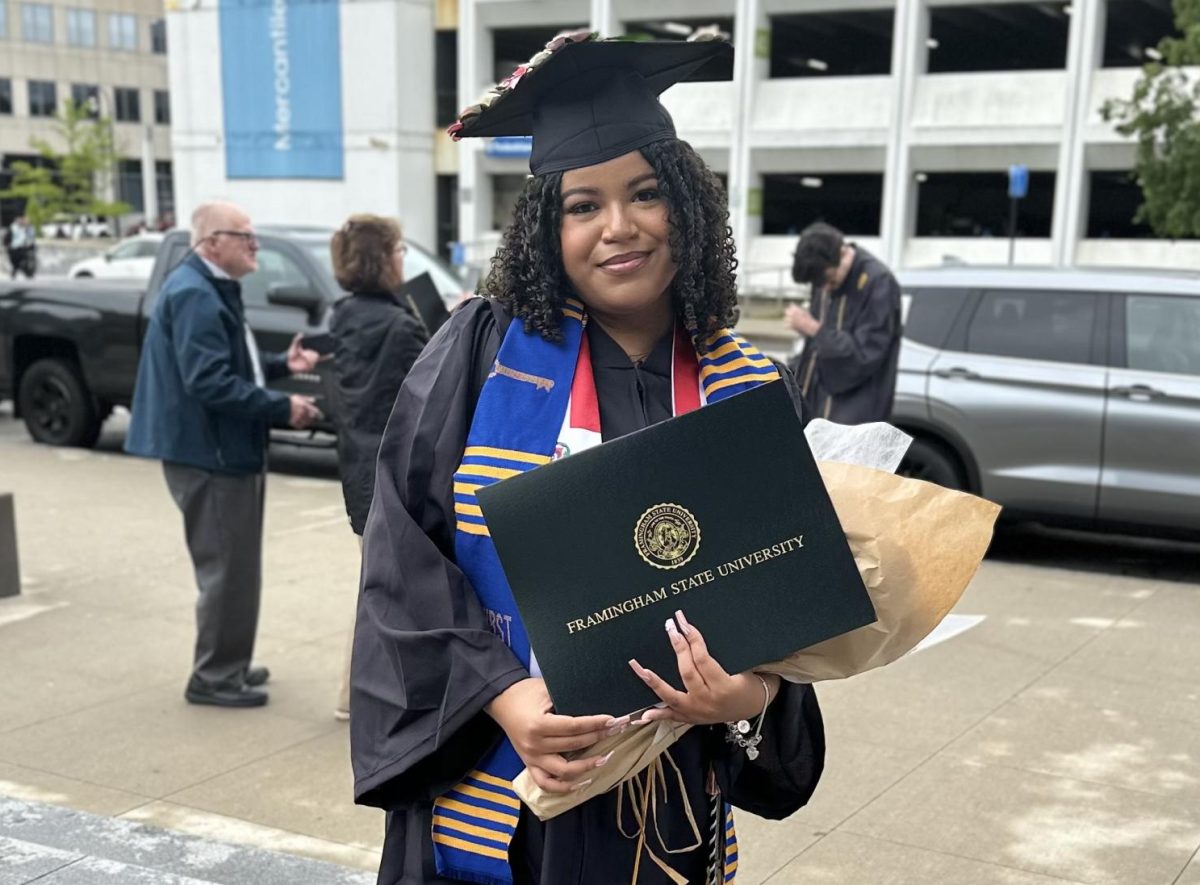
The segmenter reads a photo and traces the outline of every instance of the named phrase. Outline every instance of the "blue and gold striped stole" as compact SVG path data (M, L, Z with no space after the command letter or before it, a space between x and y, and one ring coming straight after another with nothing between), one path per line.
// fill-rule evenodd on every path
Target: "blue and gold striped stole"
M457 562L470 581L484 609L491 630L502 638L532 675L541 675L476 497L478 489L550 462L568 409L584 328L584 306L570 298L563 308L563 342L549 342L517 322L511 323L480 395L462 459L453 479L457 528L455 540ZM461 782L435 800L432 833L438 876L489 885L510 885L512 878L507 855L519 819L520 801L512 789L512 781L524 766L506 737ZM706 353L699 361L699 393L707 403L719 400L779 377L771 362L733 333L723 330L706 339ZM726 841L726 882L736 867L736 841ZM731 810L728 816L728 840L733 840Z
M773 363L752 345L730 330L722 329L705 339L706 351L699 359L700 369L700 382L705 402L715 402L748 390L760 384L778 379L779 375Z

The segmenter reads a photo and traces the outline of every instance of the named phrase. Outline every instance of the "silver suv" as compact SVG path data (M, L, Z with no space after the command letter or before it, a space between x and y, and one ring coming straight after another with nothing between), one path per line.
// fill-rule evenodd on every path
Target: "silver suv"
M1200 533L1200 276L1158 272L994 269L952 267L899 273L906 313L893 422L916 437L905 468L909 474L980 494L1005 506L1008 516L1194 536Z

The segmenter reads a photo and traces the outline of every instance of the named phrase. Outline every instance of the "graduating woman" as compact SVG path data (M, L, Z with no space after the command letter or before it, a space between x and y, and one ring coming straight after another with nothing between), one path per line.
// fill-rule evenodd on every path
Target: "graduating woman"
M456 137L532 134L531 173L480 297L465 304L434 337L410 373L397 399L380 451L373 505L367 524L352 677L351 735L356 801L389 811L380 885L458 881L534 885L636 881L649 885L733 881L738 863L731 805L771 818L788 816L807 802L822 771L825 738L814 690L755 673L729 674L705 650L702 625L672 618L663 637L676 653L683 692L631 660L630 667L665 703L633 722L619 710L572 718L555 713L473 493L481 486L780 377L778 367L729 331L735 310L734 251L721 184L676 132L657 95L732 51L723 43L635 43L559 37L450 129ZM581 788L608 758L586 752L601 738L658 718L695 724L667 753L667 791L658 786L650 815L623 790L603 794L543 823L521 804L510 783L524 767L541 789L560 794ZM748 723L760 738L752 741L726 723Z

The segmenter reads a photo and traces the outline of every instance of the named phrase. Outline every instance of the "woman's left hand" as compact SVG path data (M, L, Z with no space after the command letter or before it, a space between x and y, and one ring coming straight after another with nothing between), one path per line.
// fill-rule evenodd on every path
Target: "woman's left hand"
M709 653L702 634L678 611L679 628L672 618L665 625L670 642L676 654L679 673L686 690L681 692L633 659L629 661L631 668L667 706L650 709L641 715L641 721L667 720L698 725L707 725L754 718L762 712L764 707L763 679L767 681L770 697L774 697L779 687L779 677L769 674L761 676L753 673L729 675Z

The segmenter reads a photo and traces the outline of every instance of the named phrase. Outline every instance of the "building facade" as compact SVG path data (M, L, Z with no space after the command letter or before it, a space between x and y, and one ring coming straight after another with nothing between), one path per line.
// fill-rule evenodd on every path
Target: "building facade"
M167 12L170 46L170 77L176 104L173 144L178 204L182 219L201 201L226 198L244 205L258 224L336 227L352 212L373 212L401 218L408 236L432 248L435 244L434 5L430 0L261 0L189 0Z
M526 49L557 29L586 26L604 33L684 38L694 28L713 23L731 36L737 54L727 82L679 84L663 96L680 132L726 180L744 287L771 289L785 282L798 231L813 220L828 220L895 266L926 266L948 260L1002 264L1009 260L1008 166L1020 163L1030 170L1029 194L1016 205L1016 263L1195 267L1200 260L1200 244L1159 240L1132 220L1141 197L1132 179L1133 146L1100 117L1105 99L1129 97L1143 63L1155 59L1158 40L1174 31L1170 0L975 0L658 0L651 9L637 0L465 0L459 8L457 64L459 105L466 106L519 60L513 46ZM476 140L465 140L439 173L457 176L459 235L476 261L491 253L525 163Z
M767 289L785 284L797 232L813 220L828 220L896 266L930 265L951 258L973 263L1005 263L1009 257L1008 166L1029 168L1029 193L1017 206L1014 258L1017 263L1192 267L1200 263L1200 245L1156 239L1132 219L1141 197L1132 179L1133 146L1100 117L1106 99L1126 97L1161 38L1174 30L1170 0L659 0L653 6L634 0L274 0L191 0L167 13L171 80L176 106L172 143L180 212L220 195L243 202L263 222L334 226L355 210L400 216L413 239L476 267L486 265L527 174L527 146L511 139L450 141L443 131L458 112L564 28L683 39L697 28L715 25L736 45L735 58L723 82L679 84L663 97L681 131L726 183L745 287ZM242 149L266 154L281 120L317 156L336 144L336 162L319 168L266 159L242 169ZM298 62L287 44L302 42L293 28L279 41L279 19L316 7L336 10ZM334 64L306 99L296 72L320 64ZM326 117L303 128L292 119L301 107L324 108ZM238 9L257 10L254 27L233 27ZM239 121L255 112L260 121L241 131ZM257 33L245 49L233 33ZM243 65L248 56L261 56L263 68ZM256 112L241 106L262 91Z
M168 87L166 28L161 0L0 0L0 190L9 186L13 162L38 160L32 140L43 139L59 150L64 148L54 131L54 118L65 100L73 99L112 119L119 166L110 185L112 196L133 206L135 216L152 224L174 208L170 137L171 103ZM0 202L0 223L8 223L20 207L17 201Z

